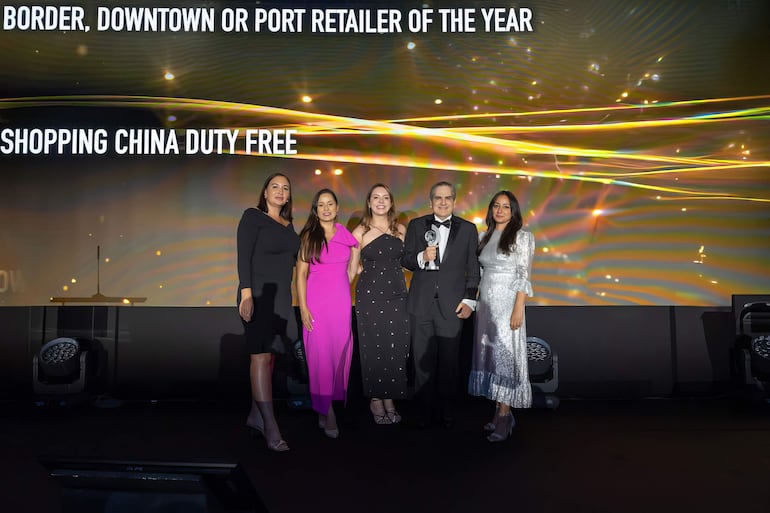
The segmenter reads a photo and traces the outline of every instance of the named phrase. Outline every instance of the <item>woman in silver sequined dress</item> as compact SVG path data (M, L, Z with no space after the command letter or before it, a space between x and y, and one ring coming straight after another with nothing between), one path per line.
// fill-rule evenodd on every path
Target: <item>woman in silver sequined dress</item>
M486 397L496 402L494 419L483 427L490 432L487 438L492 442L503 441L509 437L515 422L511 408L527 408L531 406L532 396L528 373L526 343L525 300L533 295L530 277L535 244L532 233L522 229L523 222L519 204L515 196L509 191L500 191L493 198L489 205L486 219L487 231L481 233L479 247L479 260L482 270L476 314L476 326L472 366L468 386L470 395Z

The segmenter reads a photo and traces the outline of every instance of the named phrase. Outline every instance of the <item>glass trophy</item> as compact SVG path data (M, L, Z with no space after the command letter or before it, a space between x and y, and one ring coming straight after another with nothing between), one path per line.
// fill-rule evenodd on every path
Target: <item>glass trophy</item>
M430 229L423 235L429 247L438 246L439 244L437 231ZM429 261L425 267L425 270L434 271L439 270L438 259L438 252L437 250L436 259Z

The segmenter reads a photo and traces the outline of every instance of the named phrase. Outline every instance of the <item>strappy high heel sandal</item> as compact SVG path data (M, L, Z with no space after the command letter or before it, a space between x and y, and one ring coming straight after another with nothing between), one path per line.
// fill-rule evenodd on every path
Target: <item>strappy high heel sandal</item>
M382 425L393 424L393 421L388 414L383 405L382 400L378 399L372 399L370 402L370 411L372 414L375 424ZM377 411L376 410L373 405L377 403L380 403L381 410ZM381 411L381 413L378 412Z
M401 422L402 418L395 408L387 410L386 409L386 413L388 418L392 424L396 424L400 422Z

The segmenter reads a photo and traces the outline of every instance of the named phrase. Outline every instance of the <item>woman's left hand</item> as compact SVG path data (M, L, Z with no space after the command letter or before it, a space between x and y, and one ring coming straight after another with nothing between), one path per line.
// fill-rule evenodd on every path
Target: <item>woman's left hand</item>
M524 318L524 314L523 310L524 309L520 310L515 307L511 315L510 322L510 326L512 330L517 330L522 326Z

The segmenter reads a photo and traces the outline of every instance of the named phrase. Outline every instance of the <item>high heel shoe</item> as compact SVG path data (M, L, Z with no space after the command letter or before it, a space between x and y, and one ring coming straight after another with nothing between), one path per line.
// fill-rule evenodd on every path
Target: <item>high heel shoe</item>
M318 417L318 427L321 429L325 429L326 427L327 417L319 414Z
M290 450L290 449L286 441L280 438L272 441L267 441L267 448L272 451L277 452L285 452Z
M264 431L264 427L247 422L247 427L252 438L265 438L267 449L277 452L285 452L289 450L289 447L286 441L281 438L272 441L267 439Z
M390 421L390 423L395 424L401 422L402 418L395 408L394 409L386 410L386 412L387 416Z
M487 440L490 442L501 442L506 440L511 436L512 430L515 424L515 420L512 414L510 413L506 415L497 417L497 425L493 433L487 436Z
M375 424L381 425L392 424L394 423L392 419L388 414L383 405L382 400L376 399L370 400L370 411L372 414ZM380 408L375 408L374 405L379 404Z
M328 412L326 416L319 415L319 427L321 423L320 421L323 416L324 423L323 430L325 435L330 438L335 439L339 437L339 431L337 422L337 418L334 411L330 405ZM329 427L332 423L334 427Z

